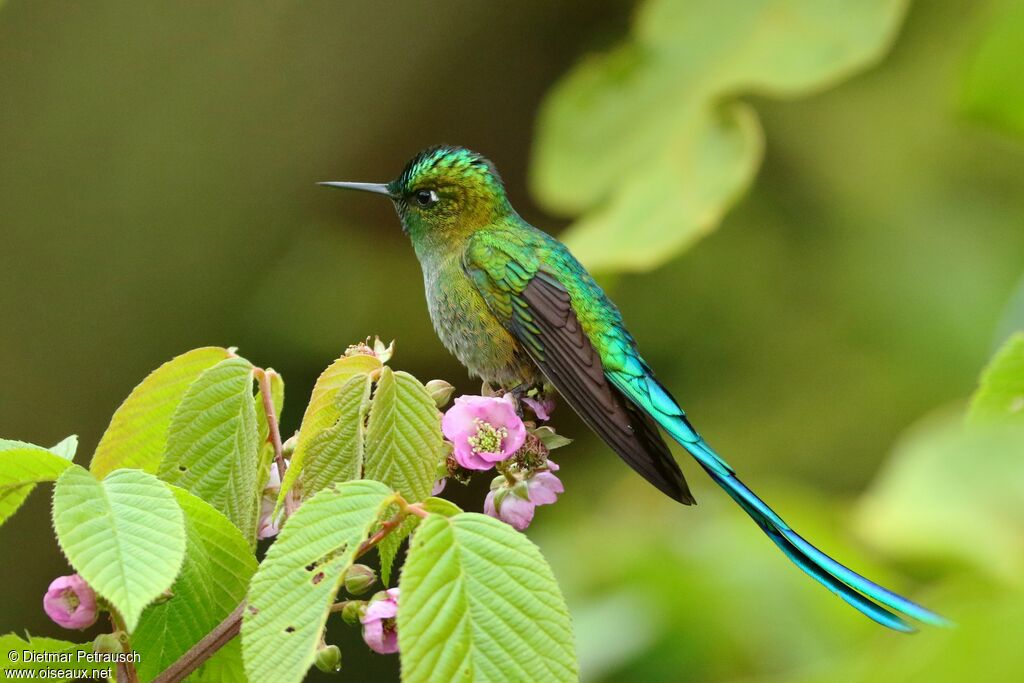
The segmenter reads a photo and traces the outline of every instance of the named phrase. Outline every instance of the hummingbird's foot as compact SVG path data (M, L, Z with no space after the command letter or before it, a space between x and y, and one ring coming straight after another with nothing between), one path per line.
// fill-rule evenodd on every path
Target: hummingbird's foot
M516 413L520 418L524 418L523 405L522 398L527 395L532 388L531 385L525 383L517 386L507 391L505 395L512 398Z

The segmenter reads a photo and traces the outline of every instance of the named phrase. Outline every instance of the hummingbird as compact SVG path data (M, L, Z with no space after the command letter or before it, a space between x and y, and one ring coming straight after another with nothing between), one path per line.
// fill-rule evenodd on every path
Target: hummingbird
M463 147L439 146L426 149L411 159L398 177L390 183L324 182L320 185L383 195L391 200L421 265L430 318L441 341L471 373L488 384L517 394L550 383L591 429L636 472L670 498L687 505L696 503L680 470L658 428L679 443L796 566L859 611L886 627L905 633L916 630L906 617L931 625L947 625L946 619L849 569L804 539L737 477L733 468L700 436L677 401L658 380L623 321L620 311L563 243L525 221L510 204L501 177L491 160Z

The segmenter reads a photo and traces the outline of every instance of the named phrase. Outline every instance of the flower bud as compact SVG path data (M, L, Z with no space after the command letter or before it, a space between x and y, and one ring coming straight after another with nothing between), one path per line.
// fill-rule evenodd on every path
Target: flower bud
M98 613L96 595L87 582L77 574L59 577L50 584L43 600L44 609L48 616L60 626L70 629L84 629L95 623Z
M360 624L361 617L366 607L366 601L348 601L341 610L342 618L345 623L351 625L356 625Z
M353 595L361 595L367 592L377 581L377 576L373 569L363 564L353 564L345 574L344 583L347 592Z
M426 382L425 387L435 402L436 406L440 409L449 403L456 388L445 380L437 379Z
M96 637L93 642L93 652L97 653L110 654L120 653L123 651L122 634L118 633L104 633Z
M337 645L321 645L316 654L315 663L316 667L321 671L328 673L335 673L341 670L342 655L340 649Z

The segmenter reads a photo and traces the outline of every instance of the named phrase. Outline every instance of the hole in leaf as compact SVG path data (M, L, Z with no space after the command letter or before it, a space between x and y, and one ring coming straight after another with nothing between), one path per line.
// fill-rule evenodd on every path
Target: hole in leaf
M181 465L177 468L182 472L186 472L187 471L187 467L183 465Z
M294 626L287 626L285 630L286 633L292 633L296 630Z
M256 607L251 605L248 608L249 612L254 615L258 614L260 610Z
M312 584L315 585L319 584L323 580L324 576L324 572L319 572L313 576L312 580Z
M316 568L317 565L316 561L305 566L305 570L311 572Z

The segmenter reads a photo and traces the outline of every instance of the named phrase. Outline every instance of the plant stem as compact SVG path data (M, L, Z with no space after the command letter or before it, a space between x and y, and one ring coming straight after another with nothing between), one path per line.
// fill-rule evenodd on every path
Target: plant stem
M268 437L274 449L274 459L277 464L279 477L283 482L287 469L287 464L283 455L283 448L278 419L273 401L271 375L275 372L270 369L258 369L256 373L258 378L262 400L268 426ZM293 493L289 491L285 497L285 507L286 515L291 516L297 507Z
M183 680L213 655L217 651L228 643L239 633L243 614L246 604L244 600L221 623L205 636L169 667L156 677L152 683L175 683Z
M133 662L128 661L117 663L117 680L129 683L139 683L139 679ZM119 631L123 634L127 633L123 622L118 614L111 607L110 616L111 624L115 633ZM127 654L131 653L130 641L125 640L122 645L122 651Z
M221 623L194 645L174 663L155 678L152 683L177 683L183 680L230 641L239 633L246 604L244 599ZM361 544L352 558L357 559L377 545L381 540L398 527L409 513L425 516L426 512L414 505L404 505L402 510L395 516L381 523L381 528ZM138 683L138 678L127 678L132 683ZM330 611L337 611L334 607L344 603L336 603ZM131 675L134 675L134 667L130 663Z

